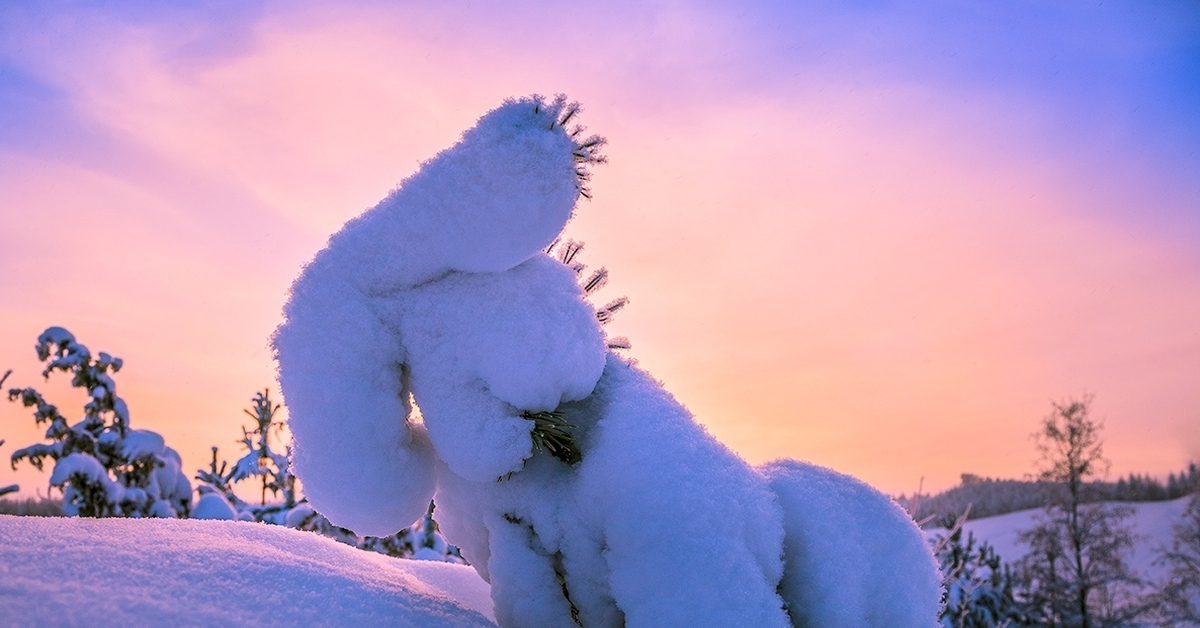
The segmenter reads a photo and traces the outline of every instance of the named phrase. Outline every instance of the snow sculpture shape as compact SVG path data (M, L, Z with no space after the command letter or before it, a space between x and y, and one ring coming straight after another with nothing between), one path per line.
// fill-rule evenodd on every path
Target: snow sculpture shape
M504 627L751 626L929 627L936 624L940 586L935 564L919 530L891 500L849 477L787 460L755 470L696 425L687 410L637 365L609 351L594 310L585 302L574 271L545 253L569 219L603 140L568 127L579 106L535 96L507 102L487 114L452 147L427 162L379 205L344 225L295 282L274 344L295 443L294 464L312 504L335 524L373 535L387 535L420 517L435 492L442 529L491 586L497 621ZM580 459L563 460L533 445L534 415L549 412L570 424ZM420 409L421 421L412 416L411 397Z

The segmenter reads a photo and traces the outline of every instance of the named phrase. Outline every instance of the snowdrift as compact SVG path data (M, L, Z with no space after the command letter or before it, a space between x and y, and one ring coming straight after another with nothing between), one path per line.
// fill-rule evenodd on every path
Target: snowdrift
M149 519L97 519L0 516L0 623L11 625L236 625L407 626L427 628L494 626L488 587L469 566L406 560L358 550L311 533L250 522Z

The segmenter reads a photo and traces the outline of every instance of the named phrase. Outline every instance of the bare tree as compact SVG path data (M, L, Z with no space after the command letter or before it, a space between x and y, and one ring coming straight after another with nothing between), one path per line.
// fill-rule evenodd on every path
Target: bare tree
M1044 510L1035 520L1036 526L1020 533L1020 540L1028 545L1031 551L1020 563L1026 599L1037 608L1045 625L1058 628L1105 628L1129 625L1141 610L1134 597L1138 582L1124 557L1132 549L1133 537L1127 520L1133 512L1128 506L1097 503L1088 494L1090 479L1107 471L1108 463L1103 454L1101 432L1103 425L1089 415L1092 395L1056 404L1034 435L1040 454L1040 479L1051 484Z

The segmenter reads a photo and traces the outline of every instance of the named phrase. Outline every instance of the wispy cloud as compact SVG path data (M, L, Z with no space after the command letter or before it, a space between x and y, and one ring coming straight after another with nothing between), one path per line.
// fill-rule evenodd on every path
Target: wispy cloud
M0 8L0 356L31 384L37 371L28 345L47 324L67 325L86 343L128 359L122 385L139 422L164 432L199 467L212 444L230 445L246 398L273 377L267 342L292 277L332 231L377 200L503 97L564 91L586 104L585 123L610 139L611 164L596 172L595 196L569 228L633 302L614 325L634 340L634 353L720 436L752 460L795 455L835 466L895 491L951 482L962 471L1017 476L1031 455L1025 436L1051 399L1091 389L1107 415L1117 470L1164 471L1196 453L1200 395L1190 383L1200 362L1200 213L1200 110L1200 12L1190 3L1074 5L925 3L613 3L601 8L549 3L146 3L50 3ZM32 426L4 432L11 445L37 438ZM4 406L5 426L33 423L14 406Z

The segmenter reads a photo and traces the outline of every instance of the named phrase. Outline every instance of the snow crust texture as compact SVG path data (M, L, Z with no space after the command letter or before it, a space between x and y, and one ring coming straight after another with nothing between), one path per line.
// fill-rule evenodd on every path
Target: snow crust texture
M225 625L459 628L491 626L487 585L466 566L398 559L351 548L314 534L259 523L214 521L14 517L0 514L0 625L132 626L216 626Z
M890 499L852 479L798 463L780 463L759 472L710 436L652 376L610 351L595 310L586 303L574 269L544 252L569 220L601 140L567 127L578 106L532 97L508 102L486 115L454 146L427 162L393 194L336 233L297 279L274 342L295 445L295 468L314 507L336 524L370 535L387 536L420 516L434 492L443 531L490 585L496 621L505 628L803 626L929 627L936 625L939 594L937 568L919 530ZM551 411L569 426L581 460L565 459L535 447L533 415ZM849 550L843 556L834 549L847 537Z

